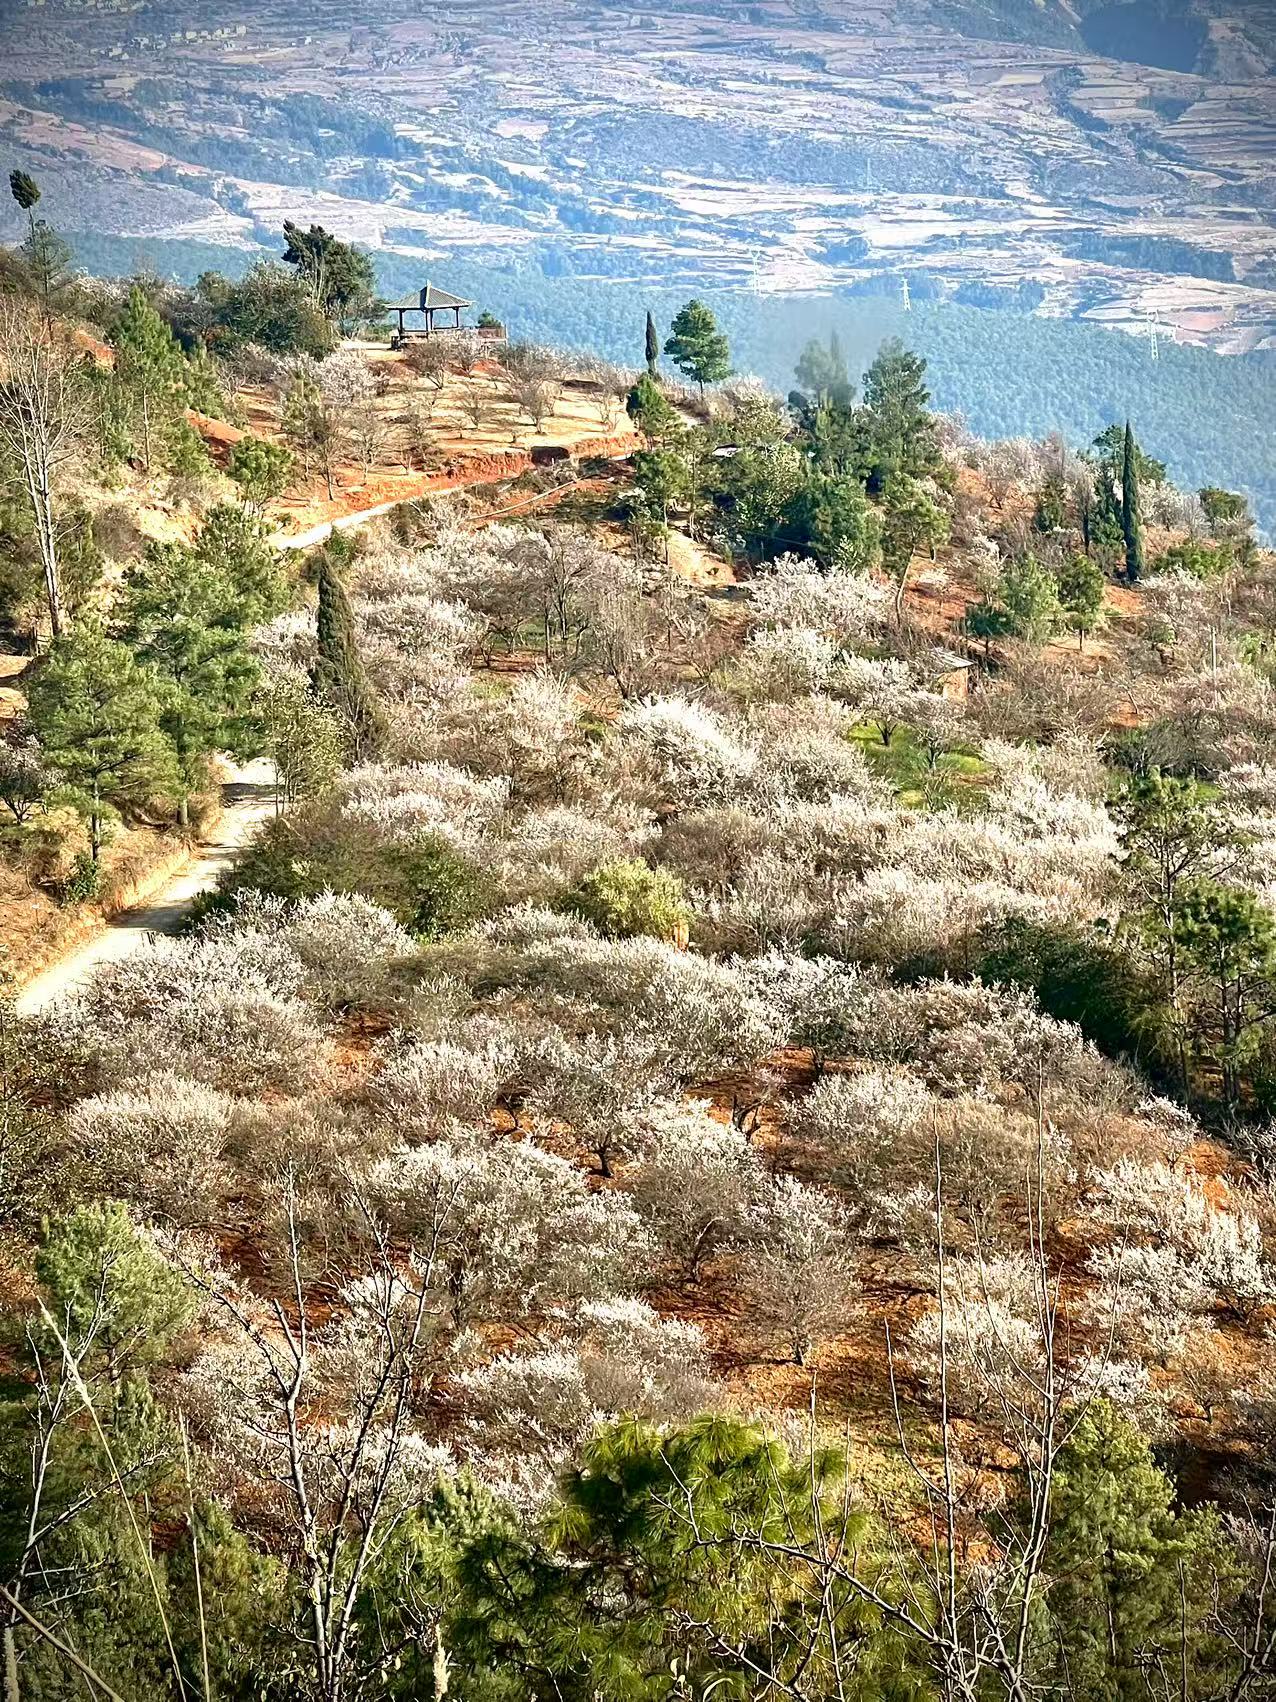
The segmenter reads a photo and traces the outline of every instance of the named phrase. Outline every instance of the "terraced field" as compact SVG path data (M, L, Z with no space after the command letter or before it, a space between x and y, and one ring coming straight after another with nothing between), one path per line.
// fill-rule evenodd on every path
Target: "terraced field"
M1276 86L1270 9L1215 0L1196 6L977 3L765 0L746 6L699 0L634 9L597 0L558 0L546 8L483 0L440 14L395 0L372 16L351 4L173 5L68 8L34 6L8 35L0 108L2 145L45 180L48 208L93 265L95 240L140 237L190 270L219 249L242 259L275 241L282 218L317 219L411 273L460 261L562 275L783 293L837 289L932 297L1094 320L1145 334L1154 315L1165 333L1233 353L1276 344Z

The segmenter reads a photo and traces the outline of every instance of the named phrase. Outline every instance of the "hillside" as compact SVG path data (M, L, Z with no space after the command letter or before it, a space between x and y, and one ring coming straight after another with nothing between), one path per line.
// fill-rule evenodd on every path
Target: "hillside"
M902 343L874 350L858 383L835 338L806 344L790 403L739 379L712 315L687 303L641 371L504 339L499 325L405 344L342 337L328 285L359 257L318 239L288 267L185 290L150 279L95 287L7 252L0 270L1 926L19 999L0 998L0 1638L7 1698L39 1702L77 1685L118 1702L682 1702L726 1696L806 1702L1270 1701L1276 1694L1276 1329L1276 770L1276 565L1238 492L1175 486L1150 435L1118 427L1078 454L1062 436L989 442L931 405L939 375ZM45 484L22 478L22 421L56 445ZM157 884L119 916L110 891L132 856Z

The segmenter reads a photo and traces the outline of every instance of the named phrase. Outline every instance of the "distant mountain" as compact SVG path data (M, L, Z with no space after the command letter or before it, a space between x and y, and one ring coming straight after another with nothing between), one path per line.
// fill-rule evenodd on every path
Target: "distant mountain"
M1276 348L1276 11L1264 0L550 0L539 6L481 0L444 12L391 0L371 12L349 0L110 5L48 0L5 29L0 105L0 163L32 170L45 188L41 207L93 270L145 264L189 276L210 265L233 271L279 248L283 220L316 221L372 249L388 289L451 280L563 343L614 345L635 301L711 292L745 333L811 318L793 302L879 319L890 304L953 309L967 377L951 401L1001 429L1027 429L1039 417L1018 376L1076 395L1078 428L1115 407L1107 340L1064 345L1032 328L1059 319L1138 334L1142 371L1152 339L1251 357ZM1238 444L1234 477L1272 505L1259 455ZM1210 419L1227 414L1227 381L1191 365L1192 393L1211 392ZM756 364L785 381L789 330L759 348ZM984 347L1020 365L987 395L979 365ZM18 210L4 201L0 236L21 234ZM1051 382L1044 351L1067 366Z
M442 16L395 0L372 16L345 0L320 8L279 0L209 13L191 4L69 10L64 1L25 12L0 90L0 136L9 152L46 181L49 216L71 231L254 251L273 246L283 217L313 220L427 268L461 260L567 275L783 293L891 288L1000 303L1140 330L1154 312L1168 332L1224 350L1252 349L1275 341L1276 41L1269 7L1210 0L906 0L884 9L879 0L663 0L643 6L568 0L535 9L483 0Z

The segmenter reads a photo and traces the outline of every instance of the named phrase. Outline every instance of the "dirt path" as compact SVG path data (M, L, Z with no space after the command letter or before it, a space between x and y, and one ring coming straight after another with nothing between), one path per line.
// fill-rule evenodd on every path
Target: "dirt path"
M274 811L273 775L269 762L259 760L233 770L223 789L223 808L212 839L199 847L190 863L169 880L148 902L122 913L74 951L32 979L17 994L16 1005L20 1015L36 1015L60 997L82 987L100 966L125 960L146 947L151 936L176 932L196 898L215 884L262 821Z

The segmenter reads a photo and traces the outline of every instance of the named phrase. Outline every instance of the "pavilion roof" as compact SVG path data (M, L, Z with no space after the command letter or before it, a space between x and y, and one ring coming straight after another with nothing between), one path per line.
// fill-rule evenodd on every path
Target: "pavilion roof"
M419 292L401 301L388 304L390 311L413 311L422 312L436 309L447 310L471 308L472 302L438 288L431 283L427 283Z

